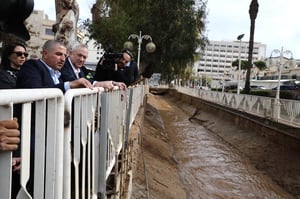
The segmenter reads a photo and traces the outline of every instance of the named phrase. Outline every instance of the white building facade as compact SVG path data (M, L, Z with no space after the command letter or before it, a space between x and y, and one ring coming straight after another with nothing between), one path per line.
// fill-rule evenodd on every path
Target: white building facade
M241 60L248 60L248 50L249 44L248 42L232 41L211 41L206 47L202 55L200 55L200 60L195 62L194 67L194 71L198 76L203 77L207 77L211 79L211 87L214 88L220 87L224 79L229 80L238 80L238 71L237 67L232 67L232 62L239 59L239 54ZM252 63L259 60L264 61L266 52L266 45L261 43L255 42L253 48L253 54ZM245 72L241 72L241 79L243 79L245 75Z

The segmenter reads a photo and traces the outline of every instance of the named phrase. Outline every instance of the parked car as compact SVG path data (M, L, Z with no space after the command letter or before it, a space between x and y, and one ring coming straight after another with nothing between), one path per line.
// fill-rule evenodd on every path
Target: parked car
M198 89L205 90L211 90L209 87L205 86L197 86Z
M294 85L282 85L280 86L280 90L296 90L300 89L300 86L296 84ZM272 88L272 90L277 90L277 87L273 87L275 88Z
M263 86L253 85L250 86L251 90L266 90L267 88Z

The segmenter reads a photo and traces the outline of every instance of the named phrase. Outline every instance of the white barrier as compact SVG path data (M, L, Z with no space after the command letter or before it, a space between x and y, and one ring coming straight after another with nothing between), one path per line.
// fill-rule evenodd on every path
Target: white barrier
M175 88L184 93L198 97L205 100L209 101L228 107L237 109L241 111L245 111L245 112L267 118L272 120L278 122L297 127L300 127L300 100L292 100L280 99L280 103L279 118L276 118L274 113L275 107L275 100L274 98L258 96L232 93L195 89L180 87Z
M20 149L21 155L21 168L20 179L21 188L18 195L22 198L24 195L28 198L62 198L62 180L63 156L61 156L63 149L63 116L64 104L63 95L61 91L57 89L24 89L20 90L0 90L0 94L1 98L0 103L0 119L10 119L14 115L13 106L17 104L22 104L22 109L21 118L17 118L21 121L21 136L22 136ZM11 198L11 175L12 171L11 166L11 152L1 152L0 157L0 188L1 198ZM33 197L31 196L26 188L27 182L34 177L34 186L39 187L34 189ZM30 170L30 166L33 166L30 162L31 157L34 159L34 175ZM31 128L35 129L35 143L31 143L33 137ZM32 152L30 149L30 145L34 146L34 157L31 156ZM31 121L31 112L35 117L35 121Z
M71 198L72 194L74 199L85 198L85 192L86 188L91 191L92 196L98 193L95 190L95 183L96 173L95 165L90 162L95 162L95 158L97 150L95 150L95 136L99 136L97 131L95 131L96 120L95 119L96 113L99 113L100 104L99 97L104 90L98 89L91 90L89 89L73 89L66 92L65 97L65 118L64 151L64 199ZM87 172L81 172L86 170L92 175L85 176ZM73 177L71 171L72 166L74 168L73 173ZM88 185L86 186L86 181Z
M0 119L11 119L14 113L14 104L22 104L21 155L22 163L20 184L22 192L20 197L54 199L83 198L106 198L106 181L110 175L118 175L119 155L124 148L130 127L143 101L145 93L144 85L126 90L115 90L111 92L106 92L101 88L92 90L88 89L72 89L63 94L59 89L36 89L0 90ZM0 191L2 199L11 199L11 194L12 152L0 152ZM32 155L30 148L31 134L31 129L35 129L34 160L34 175L30 170L30 159ZM27 195L26 186L28 179L34 177L34 188L33 195ZM32 111L34 118L30 115Z

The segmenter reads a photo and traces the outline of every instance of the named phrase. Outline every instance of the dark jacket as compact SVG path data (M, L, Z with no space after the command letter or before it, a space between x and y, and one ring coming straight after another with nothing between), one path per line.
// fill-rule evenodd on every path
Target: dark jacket
M61 77L63 81L72 81L77 79L76 75L69 61L69 59L66 59L66 61L64 65L60 71L61 73ZM85 76L84 72L80 69L79 77L83 77Z
M137 63L135 61L131 61L129 66L128 66L121 68L118 69L117 74L115 80L116 81L123 82L128 86L130 85L139 79L138 74L138 70Z
M24 63L18 75L17 80L17 88L58 88L64 92L65 92L64 83L60 77L59 79L59 84L55 84L52 78L48 69L45 65L44 63L39 60L30 59Z
M66 59L65 65L64 65L60 71L61 73L61 79L65 82L69 81L73 81L77 79L77 77L73 69L69 59ZM83 77L91 82L92 85L94 81L93 79L93 76L92 71L91 71L84 66L80 67L79 78Z
M18 71L16 70L8 70L0 69L0 89L15 89L16 87L16 80Z
M130 64L130 73L131 71L130 78L130 84L131 84L137 81L138 79L139 81L139 73L137 63L135 61L131 61Z
M114 62L113 64L109 62L110 63L103 62L102 59L104 58L101 58L98 62L96 68L94 78L94 80L99 81L106 81L108 80L119 81L115 78L117 71L115 71Z

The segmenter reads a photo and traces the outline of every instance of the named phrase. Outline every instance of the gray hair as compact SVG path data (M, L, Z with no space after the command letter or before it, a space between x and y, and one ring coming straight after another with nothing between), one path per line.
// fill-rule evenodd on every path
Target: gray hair
M88 49L88 46L85 44L77 42L75 42L70 48L69 50L72 51L76 50L80 48L84 48Z
M49 40L45 42L43 46L43 51L49 51L53 50L55 46L60 45L58 46L62 46L66 47L65 46L62 42L55 40Z

